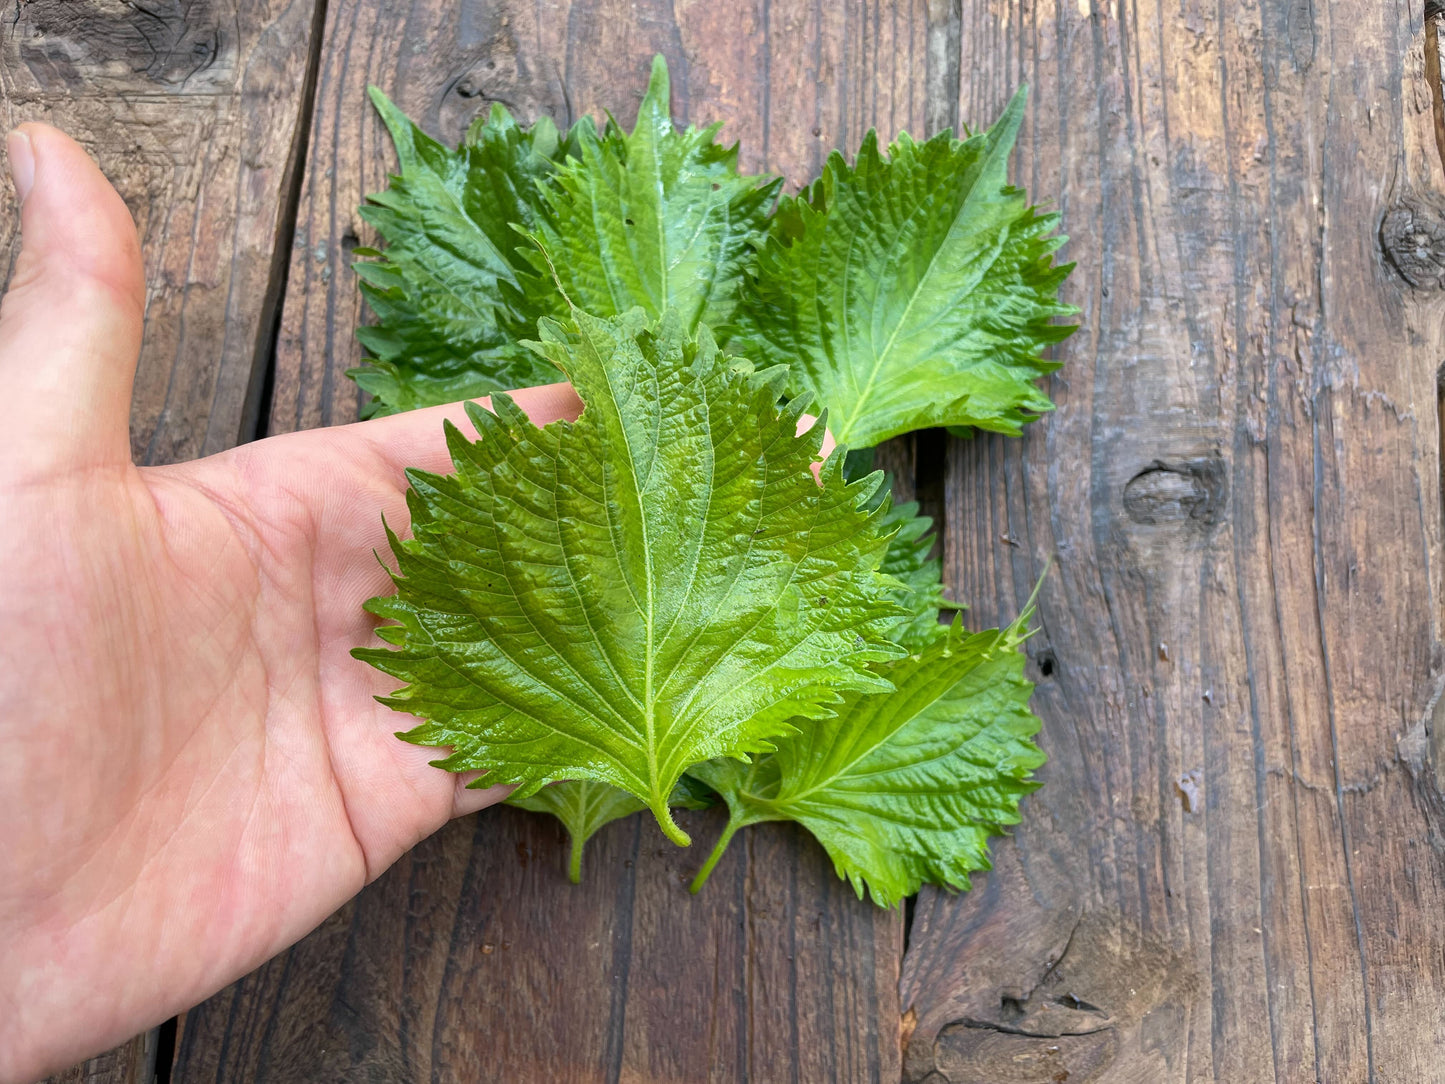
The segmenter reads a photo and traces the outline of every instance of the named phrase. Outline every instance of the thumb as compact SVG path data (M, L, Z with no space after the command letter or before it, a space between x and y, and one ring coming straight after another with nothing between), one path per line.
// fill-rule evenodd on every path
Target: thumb
M0 433L9 470L28 476L129 463L128 421L131 389L142 333L145 292L137 232L125 204L83 149L66 135L44 124L25 124L9 135L6 147L21 212L23 246L0 309Z

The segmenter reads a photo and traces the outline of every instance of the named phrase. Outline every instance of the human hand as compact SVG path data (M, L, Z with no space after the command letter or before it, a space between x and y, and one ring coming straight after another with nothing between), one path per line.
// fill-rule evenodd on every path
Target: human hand
M406 524L404 465L447 471L441 419L462 417L458 406L265 440L194 463L139 469L129 459L128 412L142 325L144 289L137 237L125 206L80 147L54 129L28 124L8 147L23 205L24 247L0 316L0 702L0 1082L30 1080L120 1041L195 1003L297 940L446 819L500 801L500 789L476 790L427 764L437 753L395 740L405 721L372 699L393 683L348 653L369 640L373 623L360 604L391 585L371 551L386 548L380 516ZM515 399L537 423L576 416L581 404L565 384L518 392Z

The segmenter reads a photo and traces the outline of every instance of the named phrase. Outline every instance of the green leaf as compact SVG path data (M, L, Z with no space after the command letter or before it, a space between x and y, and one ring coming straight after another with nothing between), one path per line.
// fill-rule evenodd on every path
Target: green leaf
M830 156L821 178L797 198L784 198L759 261L755 289L747 292L731 348L762 363L791 365L791 391L808 393L831 410L831 429L839 442L862 448L908 431L935 426L971 426L1011 434L1052 404L1033 381L1058 367L1040 354L1074 329L1051 321L1077 311L1057 301L1058 288L1073 265L1053 266L1051 255L1065 239L1052 233L1058 216L1037 214L1021 191L1006 185L1007 160L1025 109L1022 89L993 128L960 142L947 131L921 144L902 134L882 158L875 131L868 134L851 169L837 151Z
M669 113L669 75L663 58L657 55L633 131L629 136L610 120L603 133L581 132L578 156L562 165L548 194L555 214L539 225L544 247L566 295L580 308L597 315L617 315L639 306L653 318L670 309L679 312L688 331L703 323L715 328L731 319L744 275L767 228L767 213L781 185L781 180L738 175L737 146L721 147L714 141L721 124L678 132ZM536 267L547 270L546 262L534 255Z
M536 232L548 214L542 191L556 165L593 126L586 120L564 139L547 119L524 131L499 104L473 127L461 147L449 151L412 124L383 93L373 88L371 98L393 138L401 172L359 212L387 242L381 259L354 264L377 324L356 329L372 360L349 375L377 399L370 413L389 413L558 380L558 373L518 341L533 334L539 316L564 313L566 307L551 279L537 275L525 253L536 248L523 231Z
M545 787L528 797L507 799L507 803L533 812L552 815L563 823L570 840L569 877L573 884L580 883L583 851L590 838L605 825L643 810L647 807L641 800L611 785L590 780L564 780ZM684 775L675 787L668 803L674 808L701 809L713 804L705 795L709 793L704 785Z
M793 820L805 826L827 850L840 877L847 879L861 898L865 885L876 903L888 908L927 881L966 890L970 871L989 868L987 838L1018 821L1018 800L1037 785L1028 777L1045 759L1031 739L1040 725L1027 706L1032 686L1023 676L1024 656L1018 649L1028 611L1011 628L968 634L958 623L916 655L879 669L896 686L892 692L848 695L836 716L803 727L795 736L778 741L776 754L749 764L717 760L690 771L724 796L731 813L727 828L692 888L699 889L739 827L771 820Z
M916 650L946 630L939 623L940 609L944 607L961 608L945 599L941 579L941 561L930 556L937 540L930 532L933 519L917 514L919 505L916 501L894 506L885 514L884 525L893 532L880 570L898 582L895 597L908 614L893 624L888 638L910 650ZM844 476L850 481L872 472L875 456L875 448L850 449L845 459ZM888 475L874 499L875 504L891 503L893 478Z
M932 518L917 515L919 505L916 501L894 506L885 514L884 525L893 532L880 570L898 582L895 596L908 615L896 621L889 632L889 639L910 650L917 650L947 630L939 622L940 608L953 605L944 597L940 561L930 557L937 537L930 533ZM851 480L872 472L875 449L848 449L844 470L845 477ZM874 499L875 503L891 502L893 481L890 475Z
M675 787L670 801L671 807L692 810L700 810L714 807L720 800L720 796L703 782L687 774L683 774Z
M949 604L943 593L940 559L930 557L936 538L930 531L933 522L930 517L917 515L918 502L908 502L892 507L884 517L883 526L893 532L880 570L900 584L895 596L908 613L891 627L888 634L891 640L910 650L917 650L945 633L948 627L939 623L939 609Z
M828 458L816 483L810 470L822 441L822 425L796 437L797 406L778 407L778 381L722 358L705 327L691 339L673 316L651 331L640 313L604 321L576 312L574 329L544 319L539 351L567 375L586 405L579 421L536 428L506 396L494 396L495 416L471 405L476 443L446 427L455 475L409 472L413 541L391 540L399 566L396 596L371 600L370 612L400 623L377 631L400 650L360 649L355 654L408 684L383 702L427 720L404 737L420 744L454 749L439 765L455 771L484 770L486 784L516 784L523 799L558 778L586 778L614 784L644 801L672 840L688 841L669 816L667 800L683 771L701 760L769 751L796 719L825 717L844 691L888 688L867 664L899 656L884 631L900 612L889 580L876 570L887 546L882 508L867 508L882 475L845 484L839 454Z

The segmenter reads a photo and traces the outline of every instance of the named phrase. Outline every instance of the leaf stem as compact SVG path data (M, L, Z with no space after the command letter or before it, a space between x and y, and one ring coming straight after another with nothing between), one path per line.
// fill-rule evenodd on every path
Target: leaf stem
M653 812L663 833L669 840L682 847L691 846L691 837L677 825L672 816L665 797L659 804L653 806Z
M570 838L571 845L569 867L569 878L572 884L580 884L581 876L581 867L585 838L579 833L571 833Z
M718 863L735 833L743 825L742 818L730 817L725 828L704 864L699 871L692 882L689 889L692 894L697 894L703 886Z

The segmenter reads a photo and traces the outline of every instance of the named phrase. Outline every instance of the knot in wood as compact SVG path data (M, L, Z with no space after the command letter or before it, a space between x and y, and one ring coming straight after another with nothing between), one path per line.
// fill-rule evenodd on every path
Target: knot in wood
M27 29L19 36L21 58L43 87L80 87L107 76L142 75L154 83L177 87L217 64L223 50L222 25L228 15L218 0L158 0L145 6L116 0L36 0L16 9L16 23L23 17Z
M528 70L519 64L515 42L494 37L485 56L462 59L447 82L438 105L440 127L449 139L460 135L472 124L486 120L493 104L503 105L519 124L528 127L544 116L555 118L564 130L570 123L571 117L564 91L541 73Z
M1380 228L1380 242L1386 261L1407 284L1417 289L1438 289L1445 286L1445 217L1439 210L1409 198L1386 212Z
M1192 522L1201 526L1212 526L1221 519L1227 487L1223 460L1216 456L1171 463L1156 460L1126 483L1123 497L1126 514L1136 523L1150 525Z

